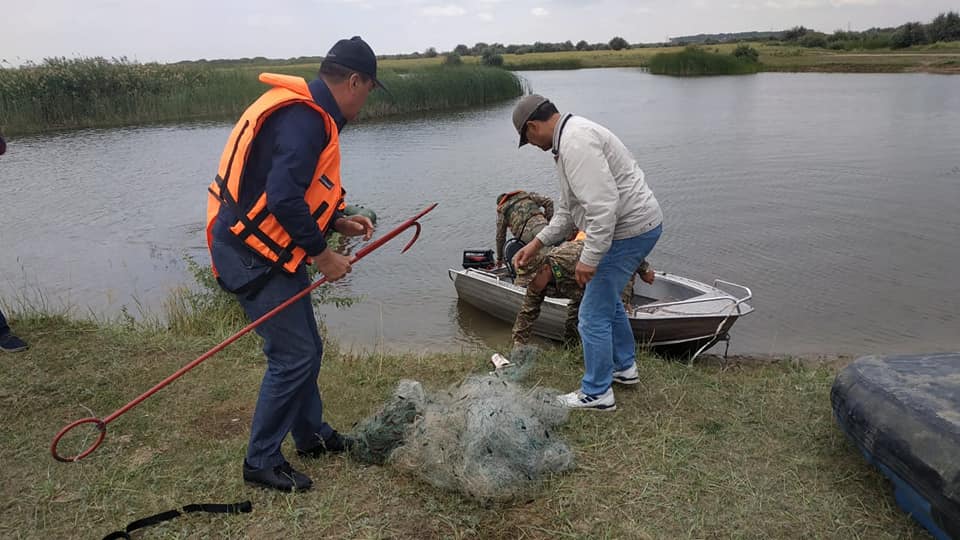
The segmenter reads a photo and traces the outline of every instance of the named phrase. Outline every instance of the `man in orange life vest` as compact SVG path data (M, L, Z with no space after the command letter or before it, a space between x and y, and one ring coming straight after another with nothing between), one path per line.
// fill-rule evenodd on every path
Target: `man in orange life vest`
M339 134L346 122L355 119L371 91L381 85L376 78L376 55L360 37L337 41L322 62L317 79L307 83L303 78L263 73L259 79L273 87L247 109L231 133L222 156L217 177L208 190L207 237L215 273L222 287L235 294L250 320L255 320L311 284L305 266L311 262L329 281L337 281L352 270L348 258L327 247L324 234L332 229L347 236L372 237L373 225L366 216L343 216L345 190L341 187ZM285 309L257 328L268 363L255 409L243 472L246 483L285 491L310 489L312 479L291 467L279 449L287 433L292 434L299 456L312 458L345 451L351 443L323 420L323 406L317 384L323 346L309 295Z

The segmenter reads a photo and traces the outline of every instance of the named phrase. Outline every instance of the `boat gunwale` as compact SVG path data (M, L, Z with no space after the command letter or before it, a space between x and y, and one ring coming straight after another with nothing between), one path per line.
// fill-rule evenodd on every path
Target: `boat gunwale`
M665 306L673 307L679 304L671 302L655 301L635 308L632 313L628 313L628 318L637 321L671 319L718 318L737 318L755 311L751 305L735 297L726 291L714 286L675 274L664 272L656 272L657 276L668 281L693 289L702 293L681 301L679 305L695 303L705 304L709 302L733 302L720 309L707 312L696 312L680 313L676 311L664 311L658 308ZM487 282L492 285L522 296L525 289L518 286L489 271L474 268L460 269L450 268L448 272L451 279L455 281L454 274L470 279ZM568 304L569 300L547 296L545 302L564 307ZM729 313L730 308L739 308L736 313ZM647 312L650 308L654 312Z

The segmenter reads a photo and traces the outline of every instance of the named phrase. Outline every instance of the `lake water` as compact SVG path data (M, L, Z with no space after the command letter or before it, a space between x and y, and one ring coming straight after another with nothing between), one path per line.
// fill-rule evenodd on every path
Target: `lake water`
M960 290L955 277L960 258L960 77L930 75L786 74L685 79L658 77L631 68L523 73L533 90L548 96L563 110L581 114L612 129L635 154L665 212L664 235L650 258L655 267L711 283L716 276L752 287L757 312L734 325L731 351L744 353L851 354L897 351L960 350ZM83 131L47 136L13 138L0 162L0 300L14 309L23 301L69 307L79 316L112 317L121 312L159 314L171 288L191 282L183 257L207 261L202 231L207 188L231 125L214 124ZM326 309L327 325L343 346L356 349L442 350L501 345L509 341L509 326L459 303L446 269L459 266L462 249L493 247L496 194L520 188L556 195L557 183L551 155L529 147L518 150L510 118L513 102L487 108L414 119L349 126L343 134L343 173L350 201L376 209L383 232L431 202L441 204L425 221L421 241L408 254L399 254L405 239L396 240L358 264L349 279L337 284L338 293L362 297L351 309Z

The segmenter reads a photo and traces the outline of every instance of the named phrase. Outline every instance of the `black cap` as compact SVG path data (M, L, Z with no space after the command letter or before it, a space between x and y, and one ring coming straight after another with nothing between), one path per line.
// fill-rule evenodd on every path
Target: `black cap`
M386 89L376 76L377 68L377 59L371 47L360 36L355 36L349 39L341 39L333 45L323 61L334 63L370 77L378 87Z

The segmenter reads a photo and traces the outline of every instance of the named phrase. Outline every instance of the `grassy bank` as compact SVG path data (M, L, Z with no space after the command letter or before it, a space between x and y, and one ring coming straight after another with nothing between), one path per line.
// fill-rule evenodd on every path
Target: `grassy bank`
M960 73L960 41L895 50L883 49L840 51L821 48L809 48L787 45L773 45L766 43L750 43L760 54L761 71L896 73L908 72ZM503 54L504 66L513 70L597 68L606 67L647 67L654 56L660 53L676 53L682 51L683 47L647 47L620 50L555 52L518 54ZM384 61L385 65L395 66L414 65L420 66L439 65L442 57L428 59L394 60ZM732 53L736 44L704 45L706 51L724 54ZM464 64L476 64L480 59L475 56L463 56Z
M195 65L138 64L100 59L50 60L39 66L0 70L0 127L6 135L89 127L100 127L207 119L233 119L268 87L256 80L259 72L270 71L299 75L309 80L315 77L317 65L220 67ZM364 112L365 118L378 118L390 115L452 109L487 104L522 95L521 82L508 71L474 65L457 67L425 66L384 71L380 77L397 98L392 102L379 92L373 93Z
M131 324L94 324L43 314L14 317L13 328L31 343L29 352L0 355L0 460L4 465L0 494L0 538L97 538L137 518L193 502L253 501L253 513L235 516L197 514L152 529L147 538L225 537L238 538L322 537L347 538L663 538L743 537L922 538L923 532L895 508L888 483L866 464L834 425L828 395L835 371L828 367L802 367L786 362L776 364L703 362L693 368L646 357L640 362L641 386L617 392L618 410L613 413L575 413L561 432L577 453L577 470L549 481L537 499L518 505L482 507L460 496L436 490L388 467L360 466L343 457L291 461L319 481L312 493L288 495L252 489L241 484L240 467L263 362L257 337L246 337L111 424L105 445L80 464L53 462L47 449L53 434L68 421L94 413L106 415L216 343L235 326L228 314L197 319L181 318L176 330ZM329 422L343 431L378 408L400 378L414 378L435 391L471 373L488 371L489 351L428 355L349 355L330 347L319 378ZM582 370L578 352L549 351L529 379L532 383L564 389L576 384Z

